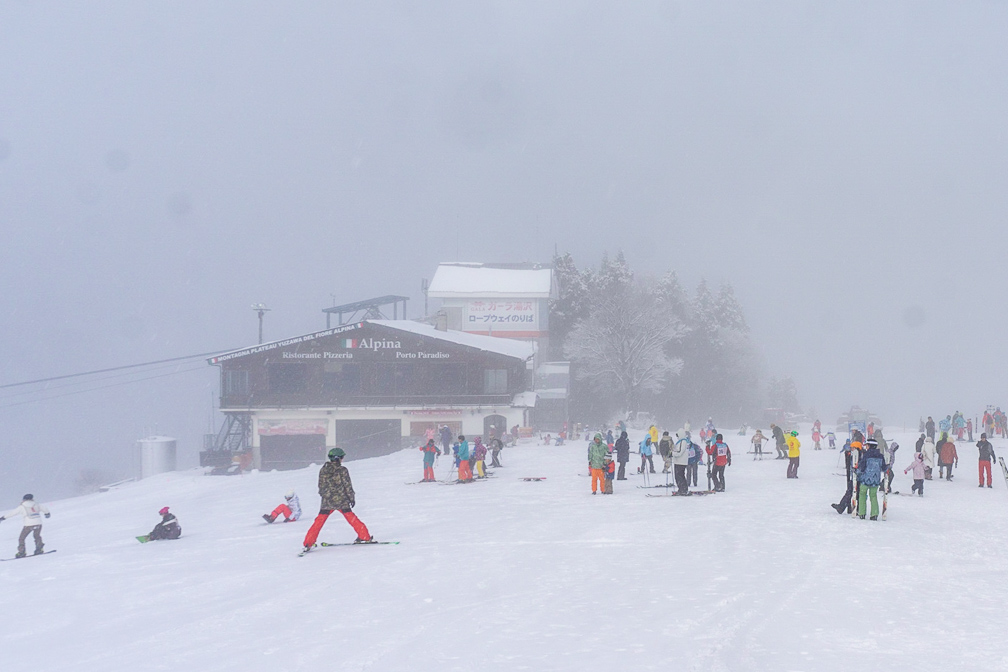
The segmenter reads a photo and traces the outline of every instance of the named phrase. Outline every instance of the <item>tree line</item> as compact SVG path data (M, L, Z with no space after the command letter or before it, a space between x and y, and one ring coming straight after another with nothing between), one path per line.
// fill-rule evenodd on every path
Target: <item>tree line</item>
M673 269L659 276L636 276L620 250L614 257L604 254L598 268L578 268L569 252L555 257L553 263L557 291L550 307L550 357L571 361L571 417L577 421L604 422L627 412L649 412L665 426L677 426L688 418L695 426L711 415L720 423L750 422L762 416L761 362L750 341L747 320L730 284L722 284L715 294L703 279L691 294L684 289Z

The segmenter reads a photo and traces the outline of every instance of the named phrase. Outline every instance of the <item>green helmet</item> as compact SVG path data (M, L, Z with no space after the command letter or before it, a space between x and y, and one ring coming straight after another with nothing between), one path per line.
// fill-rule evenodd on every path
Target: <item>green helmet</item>
M793 437L797 437L798 435L798 431L796 430L792 431L791 430L790 435Z
M338 447L333 447L328 453L328 457L330 461L344 458L346 454L344 450Z

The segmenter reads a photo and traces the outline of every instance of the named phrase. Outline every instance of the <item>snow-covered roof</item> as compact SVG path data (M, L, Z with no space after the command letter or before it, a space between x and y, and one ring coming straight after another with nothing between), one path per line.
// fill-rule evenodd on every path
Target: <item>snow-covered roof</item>
M495 297L524 298L550 298L552 286L552 269L548 268L528 269L491 267L476 263L443 263L438 266L428 290L428 296L432 298L472 298Z
M535 345L530 342L492 336L472 334L451 330L447 331L437 330L433 326L418 322L407 320L367 320L367 322L423 336L479 349L484 351L527 360L535 354Z
M524 391L516 394L512 400L511 405L513 407L535 408L538 397L537 393L533 391Z

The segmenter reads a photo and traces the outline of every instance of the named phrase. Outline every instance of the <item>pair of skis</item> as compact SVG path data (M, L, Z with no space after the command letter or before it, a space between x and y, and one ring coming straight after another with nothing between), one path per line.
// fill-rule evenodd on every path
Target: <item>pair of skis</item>
M367 542L330 543L322 542L317 545L326 548L344 546L366 546L389 545L398 545L400 541L387 541L383 542L377 541L371 541ZM311 551L314 547L304 550L298 553L298 557L302 557Z

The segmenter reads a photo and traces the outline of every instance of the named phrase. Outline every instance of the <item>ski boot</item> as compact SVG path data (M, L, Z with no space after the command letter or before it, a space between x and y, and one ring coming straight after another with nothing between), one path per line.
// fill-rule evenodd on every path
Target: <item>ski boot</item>
M17 554L16 552L15 558L22 558L26 557L26 553L24 552L18 552Z
M271 524L275 521L274 517L270 514L263 514L262 518L268 523Z
M878 520L878 516L871 516L870 519L872 521L876 521ZM863 519L863 516L862 517Z
M357 544L366 544L377 543L375 539L371 537L367 539L361 539L359 538L357 539L352 543Z
M34 555L40 555L44 553L43 547L39 547L34 551Z

